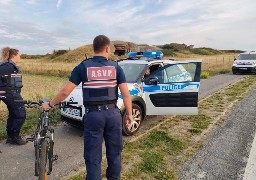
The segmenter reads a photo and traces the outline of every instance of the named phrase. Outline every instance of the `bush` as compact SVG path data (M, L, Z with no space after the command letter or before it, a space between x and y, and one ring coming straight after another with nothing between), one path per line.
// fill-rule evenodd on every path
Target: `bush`
M204 55L209 55L220 54L221 52L220 51L209 48L193 48L195 49L190 49L190 52L195 54Z
M209 72L201 72L200 78L203 79L207 79L209 76Z
M22 54L21 57L21 59L40 59L45 57L49 55L45 54L47 55L34 55Z
M175 50L167 49L162 49L164 50L160 50L163 52L164 56L175 56L176 55L174 51Z

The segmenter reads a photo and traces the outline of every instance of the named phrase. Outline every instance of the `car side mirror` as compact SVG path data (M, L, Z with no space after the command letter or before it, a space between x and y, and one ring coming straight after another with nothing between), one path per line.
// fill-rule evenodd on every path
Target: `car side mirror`
M159 82L158 78L154 77L152 77L144 79L144 83L147 85L157 85Z

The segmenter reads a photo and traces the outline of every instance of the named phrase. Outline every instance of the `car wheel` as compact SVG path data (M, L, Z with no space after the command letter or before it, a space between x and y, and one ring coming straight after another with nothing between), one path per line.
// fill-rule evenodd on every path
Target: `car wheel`
M132 104L133 120L133 122L129 125L127 125L125 121L126 111L124 113L122 118L123 122L123 134L129 136L130 136L136 133L139 129L141 125L141 122L143 118L142 110L141 109L138 105L134 104Z
M232 71L233 74L237 74L237 71L233 70Z

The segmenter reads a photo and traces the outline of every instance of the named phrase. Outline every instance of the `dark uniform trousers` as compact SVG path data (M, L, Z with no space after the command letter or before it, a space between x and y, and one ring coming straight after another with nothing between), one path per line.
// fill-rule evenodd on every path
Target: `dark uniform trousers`
M101 180L101 169L102 153L102 149L103 137L105 141L106 151L106 155L108 163L107 171L106 176L108 180L120 179L121 165L121 153L123 145L122 136L122 119L120 111L118 108L114 108L110 109L97 111L90 111L84 115L84 155L86 167L87 171L86 180Z
M14 93L10 94L5 94L3 95L7 98L3 98L2 100L7 106L9 113L7 121L6 132L7 130L7 135L10 137L15 137L19 136L20 132L20 130L26 118L26 112L24 104L19 103L15 103L14 100L23 100L20 94L18 93Z

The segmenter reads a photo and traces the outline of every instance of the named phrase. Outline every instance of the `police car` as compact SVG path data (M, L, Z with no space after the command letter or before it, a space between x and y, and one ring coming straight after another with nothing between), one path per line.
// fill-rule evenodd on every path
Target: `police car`
M181 61L175 61L167 59L144 59L140 58L135 60L131 59L121 60L117 62L124 72L126 77L130 94L132 98L133 108L133 114L134 120L131 125L127 126L123 119L123 133L126 135L133 135L138 131L146 115L194 115L198 113L198 94L200 83L201 60ZM78 102L78 105L73 105L61 110L61 118L67 123L74 126L83 126L82 119L85 110L83 106L82 93L82 86L80 83L64 101L71 101ZM122 113L123 117L125 117L126 112L120 91L119 90L117 105ZM145 72L149 67L151 74L145 78Z
M254 51L249 51L251 52L240 53L237 58L235 58L232 68L232 72L233 74L237 74L239 71L240 73L247 72L251 72L256 73L256 52Z

